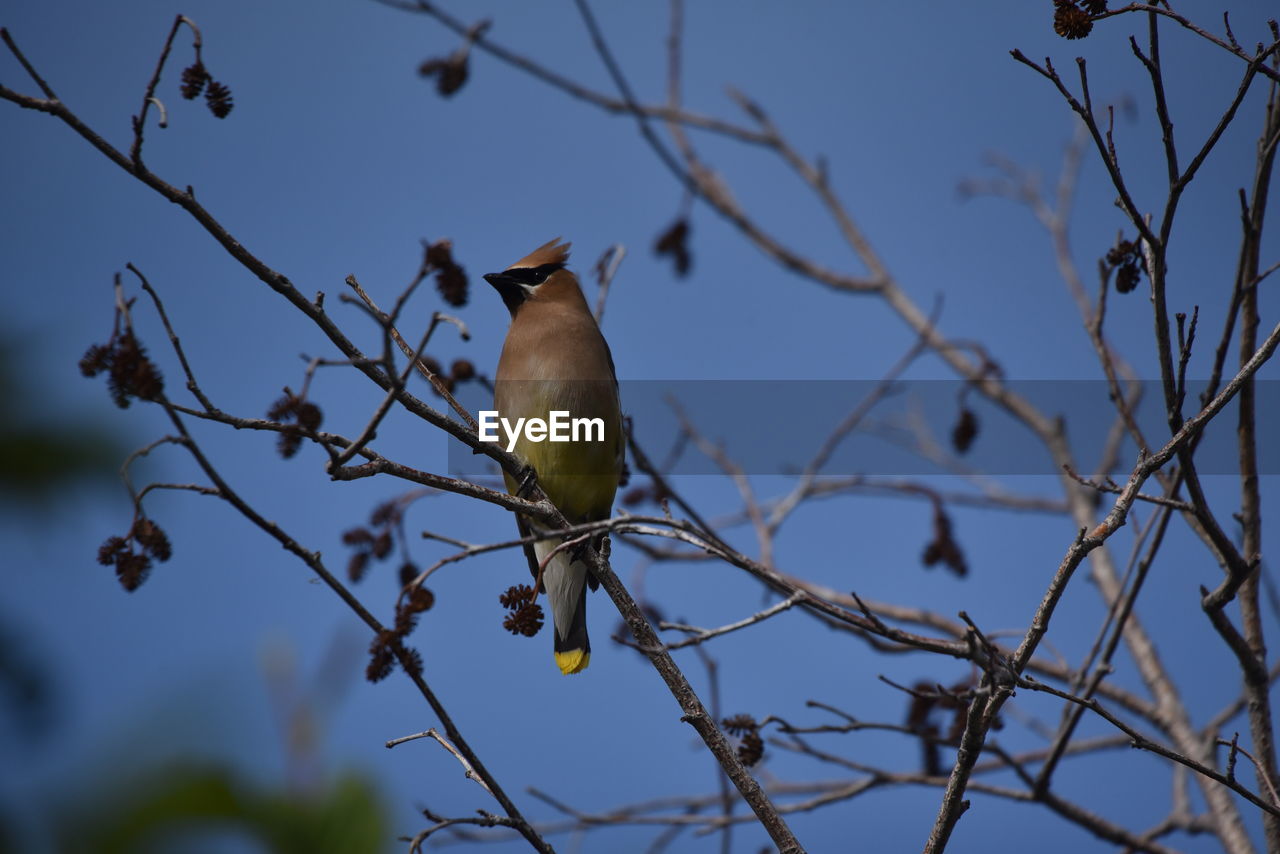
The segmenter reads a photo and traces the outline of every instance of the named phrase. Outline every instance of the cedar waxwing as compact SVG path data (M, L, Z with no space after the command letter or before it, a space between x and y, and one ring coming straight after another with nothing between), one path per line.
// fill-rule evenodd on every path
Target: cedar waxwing
M571 420L588 419L599 423L600 430L593 432L589 421L579 434L575 425L569 441L536 440L518 429L514 450L536 471L538 485L572 525L609 518L623 462L624 447L618 388L611 354L573 273L565 269L570 245L557 238L538 248L502 272L483 276L501 296L512 317L497 369L494 406L499 416L513 426L519 418L551 420L554 411ZM585 617L587 584L594 590L597 584L574 549L557 552L542 572L542 583L552 611L555 662L564 674L576 673L588 667L590 648ZM541 561L559 544L557 540L544 540L525 550L534 576ZM537 528L531 520L516 516L522 536ZM508 474L505 478L508 491L515 495L521 485Z

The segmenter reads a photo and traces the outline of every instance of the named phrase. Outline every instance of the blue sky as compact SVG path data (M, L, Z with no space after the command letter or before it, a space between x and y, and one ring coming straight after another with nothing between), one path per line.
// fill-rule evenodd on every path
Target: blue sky
M431 352L494 369L508 314L479 279L557 234L574 241L573 263L582 274L611 243L629 247L603 324L622 380L878 379L911 344L910 332L875 299L833 294L778 268L703 205L692 209L694 272L682 280L649 247L680 209L682 193L624 117L607 115L477 54L465 89L447 101L414 73L420 60L452 52L458 39L430 20L375 4L75 2L9 7L0 19L69 107L121 148L174 13L185 12L202 27L206 66L233 89L236 107L224 122L177 97L177 74L191 55L183 32L160 87L171 127L147 130L146 161L155 172L196 195L245 245L308 292L326 291L333 311L369 351L377 330L335 300L352 272L386 305L418 268L418 240L449 237L472 280L468 344L445 332ZM1126 38L1146 25L1135 17L1104 22L1087 41L1065 42L1051 32L1049 2L988 4L690 3L686 12L684 101L695 110L738 119L726 83L760 102L801 153L826 155L832 182L907 292L927 309L940 294L947 333L983 341L1013 379L1095 379L1095 361L1041 230L1017 204L957 193L995 151L1053 180L1074 119L1046 81L1008 57L1011 47L1073 73L1076 54L1088 58L1095 102L1134 100L1137 117L1117 116L1116 141L1140 204L1157 205L1164 171L1146 83ZM342 676L323 708L318 754L325 769L358 768L378 782L398 834L419 830L418 803L449 814L493 807L442 751L422 741L386 752L381 742L436 723L405 679L363 682L364 628L307 570L224 506L193 494L156 495L147 507L173 538L176 556L131 596L93 558L99 542L129 525L125 492L110 485L70 495L50 513L6 506L0 529L8 576L0 617L46 665L59 701L52 733L38 742L9 734L0 793L13 809L47 804L71 784L89 786L114 764L192 754L224 758L267 784L287 775L267 663L289 658L304 681L334 655ZM3 104L3 268L9 284L1 332L22 347L21 378L36 391L40 417L110 431L135 447L170 429L155 407L113 408L101 383L80 378L75 361L110 332L112 275L133 262L160 291L205 390L224 410L259 417L286 385L298 386L306 356L331 354L318 331L221 251L191 219L108 162L56 120ZM519 557L507 554L468 561L433 578L438 604L414 635L431 682L482 757L531 816L553 815L523 791L530 784L586 811L665 794L714 792L717 773L648 664L606 640L617 620L603 595L589 603L596 653L585 677L559 678L541 636L528 641L502 632L496 594L525 577ZM953 511L973 575L966 581L918 565L930 529L927 504L863 497L819 504L782 533L778 561L796 573L871 597L972 614L984 627L1024 627L1073 532L1059 517ZM724 710L826 723L804 700L828 701L866 719L900 719L905 700L874 677L955 681L966 667L918 655L886 659L794 612L709 647L719 661ZM337 569L346 562L339 536L402 487L387 480L329 484L317 450L280 462L269 436L192 425L230 483ZM1185 199L1171 263L1171 307L1200 305L1205 341L1217 340L1235 258L1236 188L1248 180L1261 103L1256 91ZM1182 529L1174 531L1143 614L1156 629L1200 723L1236 690L1229 659L1199 611L1195 589L1218 578L1213 558ZM833 225L776 157L700 133L695 143L761 223L827 266L861 272ZM572 4L483 3L450 5L456 15L494 18L490 36L601 91L613 91ZM706 627L732 621L762 606L760 588L727 567L643 565L635 553L615 548L615 569L672 615ZM940 795L933 789L899 789L793 819L810 850L835 850L854 827L866 850L909 850L922 844ZM1171 102L1186 159L1236 90L1236 62L1171 28L1165 41ZM1161 761L1125 753L1119 770L1064 769L1063 786L1115 818L1154 824L1168 805ZM598 4L601 23L644 101L664 97L666 13L648 4ZM991 835L1041 831L1044 851L1073 851L1094 841L1036 808L977 799L951 850L985 851ZM1078 264L1088 273L1124 224L1094 156L1087 155L1072 231ZM443 496L420 501L408 523L476 543L515 532L504 511ZM356 434L381 394L333 368L318 375L313 393L333 430ZM1109 329L1143 377L1158 376L1142 291L1110 300ZM378 437L384 453L428 470L447 466L445 435L400 415ZM1068 594L1049 641L1078 661L1102 612L1083 578ZM828 747L911 769L917 748L906 740L857 734ZM733 487L715 476L689 476L682 484L712 515L734 508ZM139 304L139 327L176 395L178 372L154 316ZM357 590L376 614L390 618L394 568L381 566ZM1230 4L1240 42L1263 40L1270 3ZM145 475L175 482L199 478L191 463L172 448L154 454ZM762 772L784 780L829 779L833 769L774 755ZM656 830L610 830L582 844L640 851ZM36 89L5 54L0 81L25 93ZM1010 488L1052 493L1052 477L1008 478ZM418 330L438 300L424 289L410 306ZM949 378L939 361L923 359L911 377ZM1208 487L1233 508L1233 483L1214 477ZM697 658L678 659L702 690L707 682ZM1036 738L1011 721L1010 744L1032 747ZM1057 708L1026 697L1024 707L1053 722ZM444 552L411 536L420 564ZM739 850L755 850L763 834L738 830ZM1192 360L1192 375L1208 374L1208 345ZM671 850L706 850L708 842L687 836Z

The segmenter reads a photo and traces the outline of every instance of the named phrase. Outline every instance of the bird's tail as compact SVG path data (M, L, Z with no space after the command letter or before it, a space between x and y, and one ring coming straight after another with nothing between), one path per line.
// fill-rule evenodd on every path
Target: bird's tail
M586 601L588 568L582 560L573 560L570 550L565 550L556 554L550 561L543 572L543 583L551 609L554 629L554 656L557 665L564 674L578 673L588 666L590 658L590 647L586 622ZM558 545L555 541L541 541L533 544L539 563Z

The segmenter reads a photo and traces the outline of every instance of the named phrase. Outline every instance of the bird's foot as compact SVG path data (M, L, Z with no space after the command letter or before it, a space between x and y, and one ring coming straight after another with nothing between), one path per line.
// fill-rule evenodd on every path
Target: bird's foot
M527 497L529 491L536 482L537 477L536 470L530 465L526 465L521 472L519 485L515 493L516 497L523 498Z

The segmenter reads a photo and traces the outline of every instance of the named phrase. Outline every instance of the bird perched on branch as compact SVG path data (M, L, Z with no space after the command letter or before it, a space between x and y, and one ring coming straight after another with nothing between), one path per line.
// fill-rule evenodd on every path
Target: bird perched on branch
M554 433L538 440L535 432L516 429L514 450L534 469L539 487L572 525L609 518L623 462L624 448L618 388L611 354L573 273L566 269L570 245L556 239L544 244L502 272L483 276L498 292L512 317L497 369L494 402L499 417L514 425L522 418L551 422L556 412L573 426L565 429L569 441L553 441ZM577 673L588 667L590 650L586 621L586 592L598 586L582 558L581 546L557 550L559 539L539 541L525 550L536 585L542 563L540 590L545 590L553 617L555 661L563 674ZM516 516L523 537L538 529L533 520ZM523 485L507 473L507 490L516 495Z

